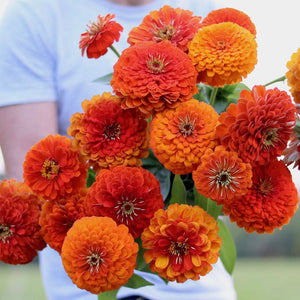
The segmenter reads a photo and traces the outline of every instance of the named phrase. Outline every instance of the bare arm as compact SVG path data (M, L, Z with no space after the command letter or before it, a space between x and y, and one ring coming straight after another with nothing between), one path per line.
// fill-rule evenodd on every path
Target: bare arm
M24 158L29 149L36 143L48 135L57 133L57 111L56 102L48 102L29 103L0 107L0 142L5 162L5 166L6 172L5 177L9 179L14 177L18 180L22 180Z

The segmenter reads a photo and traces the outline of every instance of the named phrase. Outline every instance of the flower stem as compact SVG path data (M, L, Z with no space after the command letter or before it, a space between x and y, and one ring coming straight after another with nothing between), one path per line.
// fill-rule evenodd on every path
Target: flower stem
M286 78L285 74L284 76L282 76L264 85L267 86L268 86L274 83L284 81Z
M120 55L119 53L113 45L112 44L109 48L116 54L119 59Z
M214 105L216 97L218 91L218 87L213 87L211 92L209 101L210 105L214 107Z

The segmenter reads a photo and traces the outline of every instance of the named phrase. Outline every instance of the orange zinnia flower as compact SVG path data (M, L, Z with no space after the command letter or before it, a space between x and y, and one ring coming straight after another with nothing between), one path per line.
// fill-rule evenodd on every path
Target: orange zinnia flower
M71 279L79 288L84 289L94 294L117 289L124 285L133 274L136 263L138 248L138 244L134 242L132 235L128 233L128 228L124 225L117 225L111 218L105 217L94 217L84 217L76 221L68 232L63 245L61 255L63 265L67 273Z
M240 98L236 104L232 104L227 108L226 112L221 113L219 120L221 124L216 128L216 136L220 139L222 144L238 154L245 162L249 162L253 165L259 164L262 165L268 163L269 160L281 155L286 146L296 121L296 110L289 96L285 91L281 91L276 88L268 90L263 86L254 86L252 91L244 90L240 93Z
M229 151L225 151L223 147L221 146L215 149L215 151L209 150L201 157L201 163L193 173L193 178L196 188L200 194L215 201L220 205L226 202L230 202L235 197L241 196L247 193L252 184L252 170L251 165L242 161L238 156L236 152Z
M50 135L33 146L26 155L23 167L24 171L23 177L26 184L36 193L43 198L52 200L55 199L78 192L83 186L84 188L87 175L87 165L81 156L78 151L74 151L71 147L71 140L64 136L58 135Z
M88 58L98 58L106 53L108 48L115 42L113 41L118 41L120 37L120 32L123 32L123 27L117 22L111 20L116 16L112 14L108 14L103 17L98 14L97 22L91 22L91 25L87 25L88 29L85 33L81 34L81 38L79 46L82 51L82 55L84 55L85 50Z
M37 251L42 250L46 245L40 233L39 219L41 207L41 199L35 194L31 190L27 185L22 182L17 182L13 179L0 181L0 260L9 264L25 264L31 262L37 254Z
M287 83L291 89L290 90L294 100L296 103L300 103L300 49L299 47L298 51L292 54L290 61L288 61L286 67L287 65L288 70L286 73Z
M151 42L138 43L124 50L114 67L114 71L111 83L115 93L122 99L122 107L127 108L131 108L138 107L143 113L148 114L154 111L160 111L167 107L175 107L178 103L189 99L197 92L196 83L197 73L191 61L185 53L173 45L168 41L163 41L159 43Z
M97 95L92 97L90 101L86 100L82 103L83 113L74 113L70 120L71 124L68 130L68 134L74 137L73 146L81 151L84 156L96 169L101 168L107 168L111 165L141 165L141 158L147 157L149 153L148 150L149 146L148 137L148 123L139 111L134 109L124 110L121 107L119 98L108 93L103 93L102 96Z
M47 201L43 204L40 218L39 223L41 227L41 233L44 239L49 246L54 249L60 253L64 239L68 231L72 226L74 222L82 217L86 216L85 211L85 198L87 191L85 188L78 193L56 201Z
M168 169L175 174L186 174L191 172L196 169L200 162L201 157L207 148L212 148L216 146L216 142L214 138L216 125L218 120L218 115L213 107L203 102L198 102L195 98L180 104L176 109L167 109L154 115L150 127L150 146L158 160Z
M258 166L253 169L253 184L246 195L237 198L228 205L224 204L223 210L226 215L229 215L232 222L236 222L239 227L243 227L247 232L251 233L255 231L258 233L272 233L275 228L279 228L288 223L296 211L297 209L299 200L297 190L294 184L289 170L282 161L274 160L263 166Z
M189 56L198 72L198 82L202 82L211 86L220 87L226 84L233 84L239 82L249 74L254 68L257 62L257 46L254 35L252 34L246 29L234 23L228 22L222 22L224 23L214 24L201 28L195 35L189 46Z
M217 236L218 228L215 219L198 206L193 206L173 204L169 206L167 210L159 209L151 220L150 225L142 234L142 245L145 250L144 259L148 263L151 270L158 273L162 277L170 281L175 281L182 283L189 279L196 280L210 272L212 268L211 264L216 263L218 258L221 244L221 238Z
M142 22L139 26L134 28L129 32L128 43L132 45L139 42L149 41L158 42L165 40L168 40L177 47L184 51L187 51L187 45L191 40L200 27L201 16L193 16L193 12L179 8L173 8L165 4L161 9L150 12L147 16L145 16Z
M140 167L115 166L108 170L101 170L96 177L96 180L89 190L86 199L86 208L88 215L94 215L111 217L119 224L125 224L134 238L139 237L144 228L148 226L152 217L157 210L164 207L163 198L160 191L160 184L153 174L146 170Z
M237 24L251 32L255 37L256 35L256 28L249 16L245 13L239 10L232 8L220 8L222 9L217 9L212 11L205 17L201 23L202 27L225 22L231 22Z

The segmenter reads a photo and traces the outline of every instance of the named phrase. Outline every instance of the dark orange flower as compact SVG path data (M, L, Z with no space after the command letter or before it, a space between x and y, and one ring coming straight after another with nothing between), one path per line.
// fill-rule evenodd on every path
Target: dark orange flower
M300 49L299 47L298 51L292 54L290 61L288 61L286 67L287 65L288 70L286 73L287 83L290 88L290 91L292 95L294 100L296 103L300 103Z
M87 165L80 155L78 151L74 151L71 147L71 140L64 136L62 136L58 135L50 135L40 141L31 148L26 155L23 167L24 171L23 177L26 184L36 193L43 198L52 200L55 199L78 192L83 186L84 188L87 175Z
M147 157L149 153L148 150L149 146L148 137L148 124L144 117L139 111L134 109L126 110L121 109L119 98L108 93L103 93L102 96L97 95L92 97L90 101L86 100L82 103L83 113L74 113L70 120L71 124L68 130L68 134L74 137L73 146L81 151L85 158L96 168L107 168L111 165L141 165L141 158Z
M42 250L46 245L40 233L39 219L41 207L41 200L37 195L33 193L29 187L22 182L17 182L13 179L0 181L0 260L9 264L25 264L31 262L37 254L37 251Z
M245 13L239 10L232 8L220 8L222 9L217 9L212 11L202 20L201 25L202 27L225 22L231 22L237 24L251 32L255 37L256 35L256 28L254 24L251 20L249 16Z
M196 188L200 194L217 202L217 204L221 205L225 202L230 202L233 198L241 196L247 193L252 184L252 170L251 165L242 161L238 156L236 152L226 151L221 145L214 150L216 151L208 150L201 158L201 163L193 173L193 178Z
M96 180L89 190L86 199L86 209L88 215L106 216L112 218L119 224L124 224L129 228L129 232L136 238L140 235L144 228L148 226L152 217L157 210L164 207L163 198L160 191L160 184L153 174L146 170L140 167L115 166L108 170L101 170L96 177Z
M252 91L244 90L240 93L240 98L236 104L232 104L227 108L226 112L221 113L219 120L221 124L216 128L216 136L220 139L222 144L227 147L232 151L236 151L245 162L249 162L253 165L259 164L262 165L279 156L286 147L288 141L296 121L296 110L289 96L285 91L281 91L276 88L267 90L264 86L254 86Z
M91 25L87 25L88 29L85 33L81 34L81 39L79 45L83 56L85 51L86 51L88 58L98 58L106 53L108 48L115 42L113 41L118 41L120 37L120 32L123 32L123 27L117 22L111 20L116 16L112 14L108 14L103 17L98 14L97 22L91 22Z
M64 239L66 235L68 230L72 227L73 223L78 219L85 216L85 198L87 191L85 188L78 193L56 201L47 201L43 204L40 218L39 223L41 227L41 233L44 239L49 246L54 249L60 253Z
M84 289L94 294L117 289L124 285L133 274L136 263L138 248L138 244L134 242L132 235L128 233L128 228L124 225L117 225L111 218L105 217L94 217L84 217L76 221L68 232L63 245L61 255L63 265L67 273L71 279L79 288Z
M274 160L263 166L258 166L253 169L253 184L246 195L237 198L227 206L226 204L222 207L225 214L229 215L232 222L236 222L239 227L243 227L247 232L251 233L255 231L258 233L272 233L275 228L279 228L288 223L293 216L297 209L299 200L297 190L294 184L289 170L282 161Z
M254 35L252 34L246 29L234 23L228 22L222 22L224 23L214 24L201 28L195 35L189 46L189 56L198 72L198 82L202 82L211 86L220 87L226 84L234 84L241 81L244 78L253 70L257 62L257 46Z
M185 53L173 45L168 41L163 41L159 43L151 42L138 43L124 50L121 55L118 61L114 66L114 71L111 82L114 91L122 100L122 107L127 108L131 108L138 107L143 113L148 114L154 111L160 111L167 107L174 107L179 103L189 99L197 92L196 83L197 73L191 61Z
M186 174L191 172L196 169L200 162L201 157L208 148L212 148L216 146L216 142L214 138L216 125L218 120L218 115L213 107L203 102L199 102L194 99L182 103L174 109L167 109L154 115L150 127L150 146L158 160L168 169L175 174Z
M128 39L128 43L132 45L139 42L151 41L156 42L160 42L164 40L168 40L177 47L184 51L187 51L187 45L191 40L200 27L201 16L193 16L193 12L179 8L173 8L167 5L166 5L158 10L152 11L146 16L144 18L142 22L138 27L134 27L129 33Z
M161 209L157 211L151 220L150 225L142 234L142 245L145 250L144 259L148 263L151 270L158 273L162 277L170 281L175 281L182 283L189 279L196 280L210 272L212 268L211 264L216 263L219 255L219 251L222 243L221 238L217 236L218 227L214 218L198 206L193 206L173 204L169 206L166 210Z

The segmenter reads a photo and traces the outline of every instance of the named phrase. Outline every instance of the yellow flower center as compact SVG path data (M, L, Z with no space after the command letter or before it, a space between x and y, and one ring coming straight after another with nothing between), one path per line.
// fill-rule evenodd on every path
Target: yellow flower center
M1 240L4 244L6 241L6 239L10 237L13 233L9 226L8 226L4 224L0 224L0 242Z
M224 40L220 40L218 41L216 46L217 50L224 50L226 47L226 42Z
M170 254L177 256L181 256L187 254L189 250L189 246L186 242L186 241L181 242L179 241L175 241L177 242L172 241L170 245L169 250Z
M174 26L165 24L164 26L160 28L156 28L153 32L154 37L157 42L164 40L171 40L175 33L176 33L176 28L175 30Z
M58 163L58 162L53 159L46 159L43 164L43 166L41 170L42 177L52 180L56 178L58 175L60 171L60 167Z
M276 130L275 129L271 129L269 130L264 134L263 139L263 145L266 147L273 146L274 142L278 141L277 140L277 137L278 135Z
M115 122L114 123L107 125L104 127L104 131L103 135L105 139L112 140L120 139L119 138L119 137L121 133L120 126L121 125Z
M128 225L129 221L128 219L133 220L133 216L137 217L138 216L137 211L142 211L146 209L139 207L139 204L143 204L143 200L139 200L136 198L131 199L127 196L122 196L115 207L117 210L117 219L119 219L121 223L126 223L124 224Z
M156 57L152 56L154 55L149 55L149 59L146 62L146 64L151 73L156 74L158 74L163 73L165 68L168 64L169 63L166 63L164 58L163 58L159 55Z
M185 118L179 118L179 125L178 123L179 133L180 133L185 136L192 136L195 129L195 123L196 121L191 119L190 115L186 115Z
M89 255L86 257L86 261L89 266L90 266L90 272L92 273L94 269L96 269L96 273L97 271L98 273L100 265L104 262L102 261L104 261L102 257L103 254L96 251L90 251Z
M219 186L227 186L231 183L232 179L231 173L226 170L222 170L216 175L215 180L219 188Z

